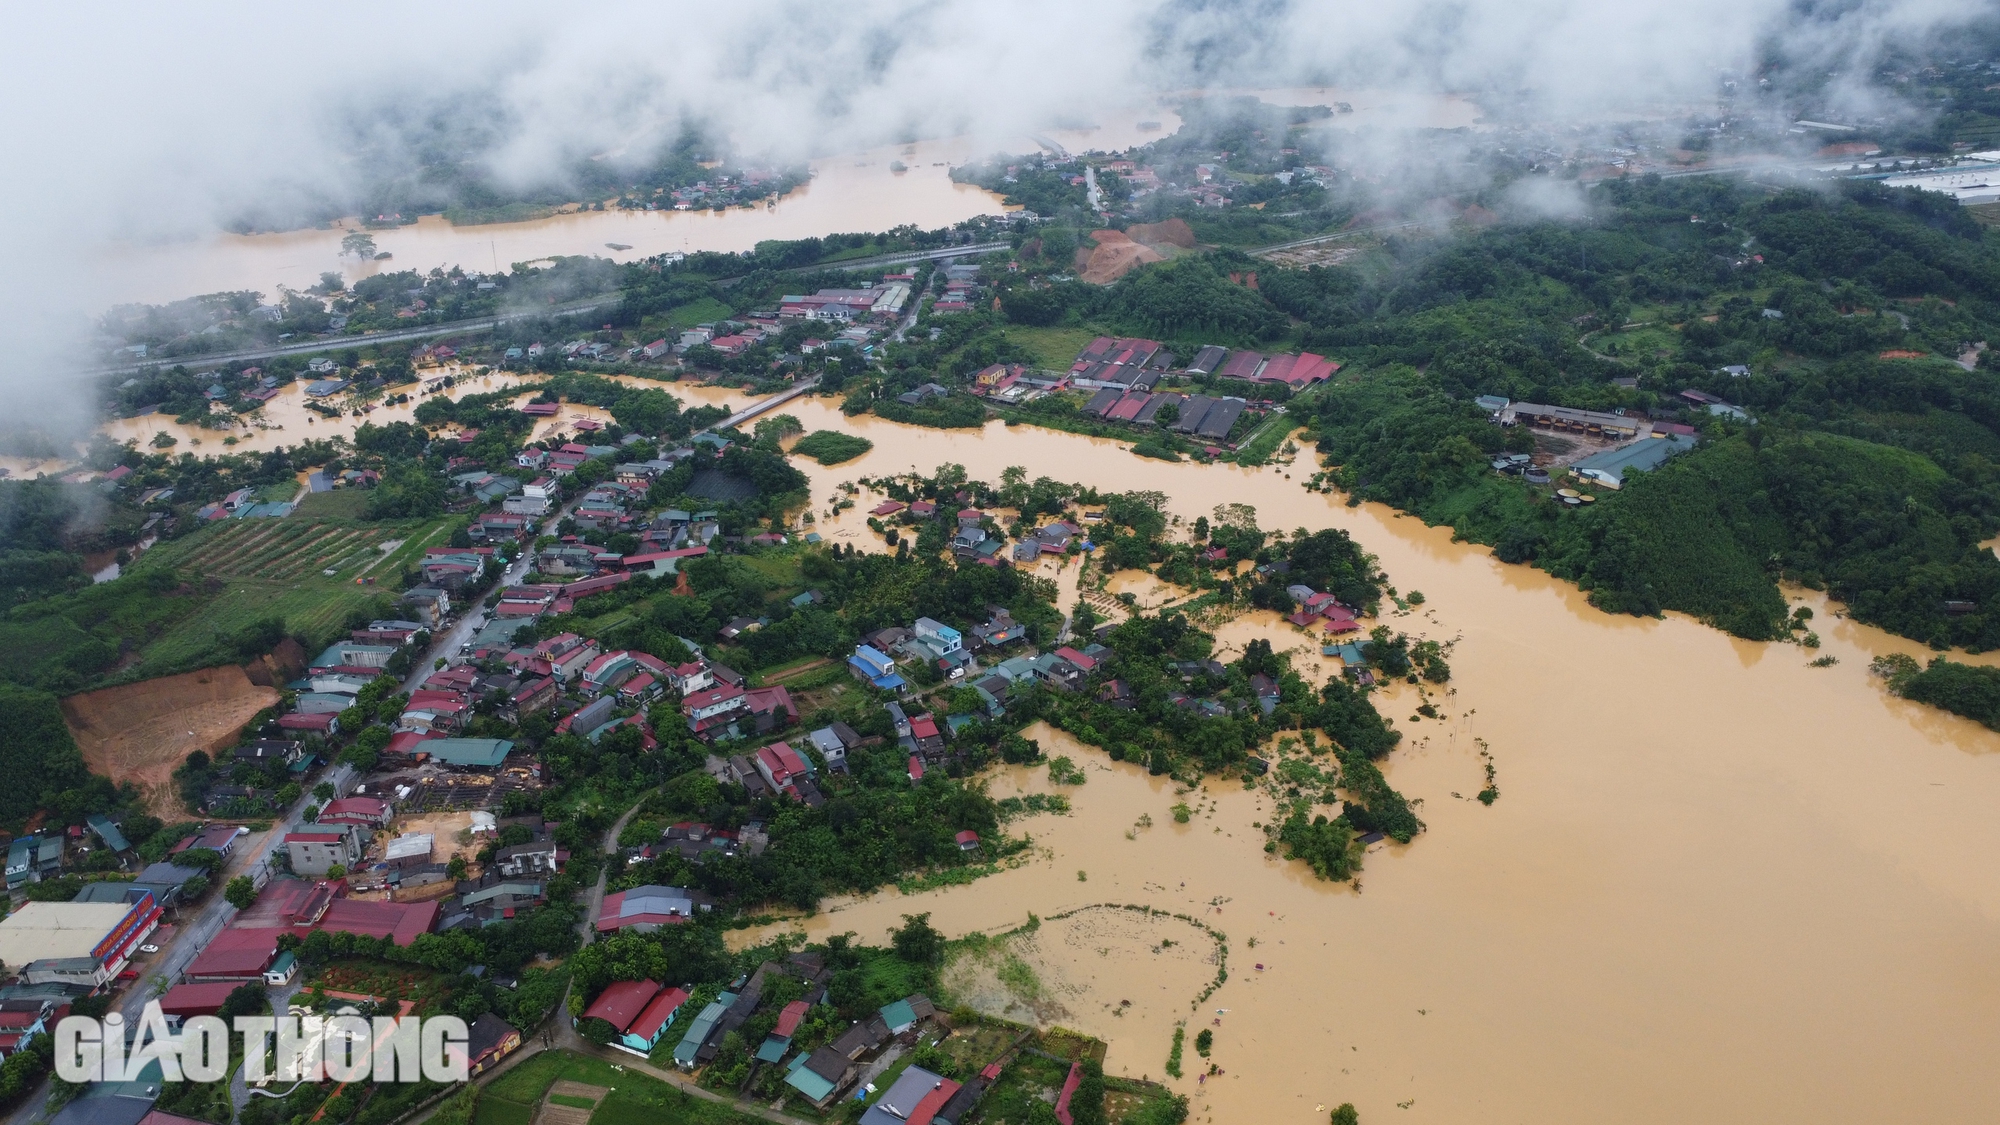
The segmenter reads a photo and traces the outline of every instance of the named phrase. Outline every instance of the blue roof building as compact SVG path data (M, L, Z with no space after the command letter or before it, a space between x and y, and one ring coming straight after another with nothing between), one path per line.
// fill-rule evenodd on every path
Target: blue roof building
M1694 439L1679 435L1657 436L1650 439L1642 439L1583 458L1572 465L1571 470L1577 476L1614 489L1622 488L1624 474L1629 471L1645 471L1656 469L1670 458L1695 446Z
M908 686L906 681L896 672L894 663L888 656L871 646L863 644L858 646L848 662L851 670L874 686L886 690L900 690Z
M706 1006L690 1025L686 1033L673 1052L673 1057L677 1065L684 1069L692 1069L695 1064L697 1053L713 1032L724 1014L737 998L734 993L722 992L716 1001Z

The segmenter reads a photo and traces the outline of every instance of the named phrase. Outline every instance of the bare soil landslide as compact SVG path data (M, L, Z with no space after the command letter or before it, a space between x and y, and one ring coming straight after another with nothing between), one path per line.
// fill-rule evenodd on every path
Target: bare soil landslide
M280 698L276 688L254 685L241 667L231 665L102 689L65 698L60 703L67 724L90 770L118 782L129 780L146 792L153 814L169 820L182 816L172 792L171 773L195 749L211 753L231 744L248 720Z
M1112 230L1091 231L1091 237L1098 245L1093 249L1079 248L1078 255L1081 280L1102 285L1111 283L1140 265L1164 260L1164 256L1150 247L1135 242L1123 232Z
M1170 246L1193 250L1197 244L1193 229L1183 220L1177 217L1159 223L1131 225L1125 232L1133 240L1154 248Z

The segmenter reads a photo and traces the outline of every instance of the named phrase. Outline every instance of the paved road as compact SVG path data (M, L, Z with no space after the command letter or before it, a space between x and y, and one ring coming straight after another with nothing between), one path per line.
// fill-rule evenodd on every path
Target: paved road
M231 362L266 359L283 356L312 354L349 348L419 340L488 331L508 322L552 316L577 315L616 305L622 298L621 291L571 302L523 311L371 334L326 337L309 341L231 353L156 358L89 371L86 375L129 373L181 364L206 367Z
M141 970L141 979L127 985L115 1008L123 1014L128 1028L137 1026L145 1004L165 991L238 911L226 901L218 884L203 904L191 913L183 909L175 935L158 953L132 964ZM308 793L269 833L240 837L229 861L218 877L219 883L240 875L249 875L260 887L272 876L268 856L277 840L302 826L305 806L319 803ZM14 1125L25 1125L46 1117L50 1087L45 1080L40 1089L10 1117ZM334 784L337 796L348 792L355 779L351 767L337 764L324 773L320 780Z
M431 647L420 660L413 662L412 670L403 683L404 692L413 692L434 669L434 663L439 657L456 663L461 649L487 622L487 611L477 603L465 608L460 618L444 634L434 636ZM503 572L493 589L498 590L519 581L533 565L534 552L524 550L523 554ZM584 493L580 492L568 500L542 521L542 527L553 528L581 502Z
M1379 232L1442 224L1437 220L1413 220L1351 229L1299 239L1249 250L1248 254L1255 256L1342 240Z
M403 684L404 692L414 692L424 679L433 672L435 659L455 660L462 646L486 624L487 612L478 602L465 609L460 618L443 633L434 635L431 647L420 660L413 661L410 672ZM532 564L533 553L525 552L507 568L493 588L497 590L512 584L524 576ZM548 522L551 527L578 501L573 499L566 507L558 510Z
M740 1112L785 1125L813 1125L808 1121L783 1114L758 1103L733 1098L704 1089L677 1072L658 1068L630 1053L592 1044L578 1033L568 1015L567 994L550 1021L539 1033L524 1037L533 1043L547 1042L550 1049L567 1050L596 1057L664 1081L698 1098L730 1106ZM601 915L610 866L618 858L618 837L640 809L642 802L627 810L603 835L602 846L606 859L595 885L587 894L585 915L580 925L582 943L588 945L597 937L596 924Z
M819 379L815 377L801 382L778 394L758 402L718 422L704 432L735 427L792 399L808 393L818 385Z
M611 863L619 854L618 840L622 832L644 804L642 800L623 813L606 832L602 838L601 849L605 857L595 884L588 893L585 914L579 930L582 945L592 944L596 935L596 924L601 915Z
M1011 249L1011 243L1006 240L873 256L865 258L832 261L778 271L781 275L830 270L864 270L884 266L967 256L974 256ZM729 288L741 282L744 277L715 280L714 284L720 288Z

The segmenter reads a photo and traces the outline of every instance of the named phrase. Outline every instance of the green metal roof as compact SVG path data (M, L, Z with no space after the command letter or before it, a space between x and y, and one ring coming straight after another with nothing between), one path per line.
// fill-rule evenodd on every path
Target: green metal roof
M899 1000L880 1008L880 1014L886 1025L893 1031L898 1031L915 1023L917 1018L912 1005L906 1000Z
M802 1052L795 1061L790 1072L785 1081L789 1085L798 1090L810 1100L816 1102L821 1101L834 1091L836 1085L803 1065L807 1056Z
M502 739L462 738L426 739L414 748L419 752L426 753L436 760L450 765L498 767L515 745L512 741Z
M674 1049L673 1056L677 1064L691 1067L700 1048L735 998L733 994L724 992L722 996L727 998L727 1002L721 999L706 1006L693 1022L684 1037Z
M118 826L103 814L93 814L86 819L87 824L113 851L118 852L129 850L131 846Z

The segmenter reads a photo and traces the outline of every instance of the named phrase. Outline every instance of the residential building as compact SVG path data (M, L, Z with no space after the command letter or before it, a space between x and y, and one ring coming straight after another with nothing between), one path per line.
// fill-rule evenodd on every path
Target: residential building
M622 1032L612 1045L647 1057L657 1045L670 1022L686 1003L690 996L689 992L680 988L663 988L653 996L642 1011Z
M683 1069L693 1069L697 1064L697 1057L702 1048L706 1045L731 1004L738 998L736 994L725 991L718 996L717 1000L709 1004L691 1021L685 1034L674 1050L673 1055L676 1065Z
M234 825L219 824L208 826L199 832L186 838L169 849L169 855L176 855L191 848L213 850L226 857L232 853L237 839L247 833L247 829Z
M712 902L699 892L673 887L647 885L605 896L597 927L598 931L605 932L630 928L642 932L654 932L659 926L683 923L697 910L705 912L712 909Z
M906 1068L889 1089L881 1093L859 1119L861 1125L929 1125L946 1103L961 1090L961 1084L954 1080L942 1077L919 1066L912 1065Z
M468 1029L467 1056L469 1075L478 1075L518 1048L522 1040L521 1031L489 1011L479 1016Z
M868 644L858 645L848 662L851 671L859 678L880 689L894 691L902 690L909 685L895 670L894 661L883 652Z
M288 833L283 841L288 853L292 870L301 875L326 876L333 867L349 868L357 864L363 853L363 846L358 834L363 830L351 825L333 825Z
M958 630L928 617L920 617L915 622L913 631L918 638L923 641L941 658L961 651L963 646L962 634Z
M510 877L538 874L554 874L558 868L557 846L552 837L499 849L495 853L493 863L495 868L500 874Z

